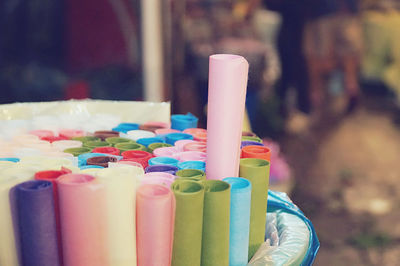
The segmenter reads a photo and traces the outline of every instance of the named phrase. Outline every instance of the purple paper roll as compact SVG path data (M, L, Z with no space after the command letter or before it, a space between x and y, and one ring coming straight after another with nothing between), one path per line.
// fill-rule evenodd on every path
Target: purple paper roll
M170 165L150 165L145 169L145 173L158 172L163 172L168 173L174 175L180 169L176 166Z
M264 144L259 142L253 141L242 141L241 144L241 148L245 147L246 146L255 146L253 145L260 146L264 146Z
M16 186L16 191L18 211L18 222L20 234L20 243L22 259L22 265L27 266L54 266L61 265L60 258L58 251L58 246L56 224L56 220L54 208L53 187L51 182L40 180L32 180L20 184Z

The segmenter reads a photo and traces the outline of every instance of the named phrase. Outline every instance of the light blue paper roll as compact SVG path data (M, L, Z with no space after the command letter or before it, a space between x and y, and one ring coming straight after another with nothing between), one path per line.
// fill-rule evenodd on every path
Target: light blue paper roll
M80 170L88 169L97 168L99 169L104 168L104 167L97 165L85 165L83 166L82 167L81 165Z
M14 162L15 163L20 161L20 159L18 158L12 157L9 157L5 158L0 158L0 161L7 161Z
M139 124L133 123L121 123L116 127L111 130L116 131L126 133L131 130L135 130L139 129Z
M196 169L201 170L205 172L205 162L199 161L184 161L186 162L182 162L178 163L178 167L180 170L183 169Z
M188 128L197 128L198 120L198 118L192 114L190 113L185 114L187 115L180 114L172 115L171 118L171 128L174 129L183 131L184 130Z
M189 134L183 133L170 133L165 136L166 138L166 143L173 145L174 145L176 141L181 140L193 140L193 136Z
M229 266L245 266L248 262L248 250L249 240L250 218L251 196L251 183L247 179L235 177L224 178L223 180L231 185L231 195L230 218L230 227L229 260Z
M167 157L155 157L150 159L149 158L148 164L151 165L169 165L178 166L176 165L180 162L178 160L173 158Z
M159 137L152 137L150 138L141 138L136 141L137 143L145 146L148 147L148 145L152 144L153 143L163 143L165 142L163 138Z

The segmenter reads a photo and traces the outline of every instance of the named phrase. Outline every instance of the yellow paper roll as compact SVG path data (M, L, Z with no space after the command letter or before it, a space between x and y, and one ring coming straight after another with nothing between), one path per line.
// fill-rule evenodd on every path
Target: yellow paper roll
M108 223L107 237L108 249L109 254L107 256L110 260L110 265L127 266L134 266L137 264L136 253L136 211L135 209L136 205L135 200L136 180L138 175L144 175L143 169L133 166L128 167L123 167L100 169L96 176L99 183L104 184L106 191L106 199Z

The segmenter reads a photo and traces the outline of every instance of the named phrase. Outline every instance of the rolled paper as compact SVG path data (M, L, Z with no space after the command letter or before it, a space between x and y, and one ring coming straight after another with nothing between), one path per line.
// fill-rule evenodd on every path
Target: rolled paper
M148 162L149 166L154 165L169 165L178 166L176 165L180 162L178 160L173 158L167 157L152 157Z
M67 129L63 129L59 131L59 136L64 137L68 139L72 139L72 138L85 136L85 132L81 130Z
M171 126L169 124L162 122L147 122L147 123L140 125L139 129L144 130L155 132L155 130L160 129L167 129Z
M229 265L229 238L230 210L230 185L224 181L216 180L207 180L202 182L205 190L204 201L203 228L202 241L202 248L201 265L203 266L211 265L220 266Z
M205 142L192 142L194 143L189 143L185 145L184 144L183 150L186 151L195 151L206 152L206 147L207 147Z
M177 133L181 132L181 131L174 129L166 128L162 128L164 129L157 129L154 131L157 136L160 135L165 135L171 133Z
M96 165L101 166L105 168L108 167L108 163L111 162L116 162L118 161L117 158L109 156L100 156L96 157L92 157L87 159L87 165Z
M86 141L88 142L84 142L83 145L85 147L93 149L97 147L105 147L110 146L112 145L105 141Z
M263 159L269 162L270 162L271 158L271 150L264 146L250 145L251 146L246 146L242 148L242 158L256 158Z
M259 137L255 136L257 137L246 136L242 136L241 140L244 141L253 141L257 142L262 143L262 141Z
M114 147L97 147L92 150L93 153L101 153L115 155L120 155L120 150Z
M180 140L189 139L187 140L192 140L193 138L193 136L189 134L183 133L171 133L166 135L166 143L173 145L174 145L176 141Z
M109 143L113 146L114 146L119 143L134 143L134 141L130 139L118 137L108 137L110 138L106 138L105 141Z
M136 143L119 143L114 146L119 149L121 152L122 154L124 151L135 150L140 150L145 151L146 149L146 147L140 144Z
M196 181L201 181L206 179L205 173L203 171L196 169L183 169L178 171L177 171L175 175L179 178L183 180L183 179L187 180Z
M137 167L143 169L144 169L143 166L139 163L134 161L126 160L128 159L124 159L117 162L109 162L108 165L109 168L115 168L119 167L132 166Z
M173 183L171 187L175 195L176 201L175 223L172 259L172 266L199 266L201 262L202 236L203 224L204 190L203 184L187 180L178 180Z
M91 151L91 149L86 147L81 147L79 148L69 148L64 150L65 153L69 153L74 155L75 156L82 155L80 154L90 153Z
M69 148L77 148L82 147L82 143L81 141L73 140L58 140L60 141L56 141L52 142L52 147L60 151L62 151Z
M148 148L149 152L153 153L154 150L158 148L165 147L172 147L172 145L165 143L153 143L149 144L147 148Z
M151 173L146 173L141 181L141 184L158 184L163 185L169 188L170 188L176 177L173 175L166 172L149 172Z
M204 172L205 172L205 162L199 161L184 161L186 162L182 162L178 163L178 167L180 170L183 169L195 169L200 170Z
M229 257L229 266L238 266L247 265L248 261L249 234L250 222L251 194L251 184L249 180L242 178L233 177L222 179L231 185L231 197L230 212Z
M113 137L119 137L119 132L117 131L110 131L104 130L106 131L96 131L94 132L94 136L98 137L99 138L104 141L106 138Z
M80 142L84 143L90 141L100 141L100 138L99 137L91 136L83 136L81 137L73 137L72 140L82 141Z
M139 124L133 123L121 123L116 127L111 130L116 131L126 133L131 130L135 130L139 129Z
M171 118L171 128L174 129L183 131L184 130L188 128L195 128L197 127L198 119L197 117L190 113L185 114L187 115L180 114L172 115Z
M54 132L50 130L34 130L29 132L30 135L35 135L40 138L45 137L50 137L54 136Z
M184 130L183 133L191 134L194 138L194 140L199 141L206 142L207 138L207 131L206 129L198 128L191 128Z
M264 241L265 233L266 216L269 179L269 169L270 165L268 161L262 159L252 158L245 158L240 160L240 170L239 175L249 180L252 186L251 199L250 229L249 242L249 251L248 258L249 261Z
M42 137L39 139L50 142L51 143L55 141L66 140L67 140L67 138L59 136L44 136L46 137Z
M177 166L171 165L166 165L161 164L157 165L149 165L145 170L146 173L157 172L163 172L168 173L174 175L179 170Z
M135 141L136 141L141 138L148 138L155 137L155 133L150 131L142 130L132 130L127 132L127 138L131 139Z
M179 140L177 141L176 141L174 145L175 145L176 149L179 151L184 151L184 147L186 144L193 143L197 143L197 141L193 140Z
M60 212L63 249L64 266L84 266L93 265L104 266L109 265L107 238L107 214L106 193L105 186L97 182L93 176L82 174L67 174L60 177L57 182L59 197Z
M177 151L176 147L160 147L162 148L158 148L153 151L153 155L157 157L173 157L174 155L174 154L178 153L178 149Z
M90 169L102 169L105 167L98 165L85 165L80 167L81 170Z
M87 160L92 157L103 156L108 156L108 154L100 153L84 153L86 154L82 154L78 155L78 167L83 166L87 164Z
M9 157L7 158L0 158L0 161L5 161L14 162L15 163L20 161L20 159L19 158Z
M136 265L137 258L136 255L136 225L135 220L136 212L135 208L136 192L136 179L144 174L143 169L138 167L130 166L123 167L103 169L98 172L96 178L100 184L104 185L106 193L105 198L106 202L105 206L107 227L105 228L107 249L106 253L108 258L108 265L116 265L127 266Z
M251 132L249 132L243 131L242 134L242 136L257 137L257 135L255 133Z
M18 211L18 221L20 237L21 259L23 265L30 266L28 265L54 266L61 265L57 236L55 208L53 194L53 187L51 182L40 180L34 180L25 182L16 186L16 191Z
M249 64L242 56L224 54L210 55L209 68L208 112L207 125L207 150L206 173L208 179L222 179L226 177L238 176L240 153L240 146L245 105L246 91Z
M142 138L137 140L137 143L141 144L147 147L151 144L154 143L162 143L165 141L161 138L157 137L154 137L150 138Z
M186 161L206 161L207 154L205 152L195 151L184 151L186 152L181 152L174 155L174 158L178 159L178 160L183 162Z
M132 150L134 151L126 151L121 154L122 155L124 159L128 159L132 161L140 163L144 168L148 166L148 160L154 156L150 153L145 151L136 150Z
M241 149L246 146L264 146L264 144L259 142L253 141L242 141L241 144Z
M175 213L175 198L173 193L169 187L155 184L144 184L139 187L137 191L137 200L136 204L137 210L137 241L138 265L145 266L151 266L155 265L160 266L170 266L172 258L172 251L174 231Z

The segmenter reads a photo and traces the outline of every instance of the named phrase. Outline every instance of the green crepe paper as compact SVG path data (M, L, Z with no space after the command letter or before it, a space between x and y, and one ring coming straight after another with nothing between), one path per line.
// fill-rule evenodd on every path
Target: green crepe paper
M203 171L196 169L184 169L177 171L175 175L177 176L179 180L188 180L197 181L201 181L206 179L205 173Z
M161 147L171 147L172 145L165 143L152 143L148 145L148 148L149 152L153 153L154 150Z
M262 140L258 137L246 136L242 136L241 140L244 141L253 141L257 142L262 143Z
M202 248L201 266L229 266L229 241L230 209L230 186L227 182L218 180L207 180L202 182L205 188L204 203L203 225Z
M176 204L174 238L172 260L172 266L200 266L201 259L203 215L204 199L204 186L200 183L188 180L176 180L171 186L176 198Z
M251 200L250 229L249 244L249 261L264 241L265 235L266 216L267 206L267 200L269 181L270 164L266 160L254 158L245 158L240 160L239 176L247 179L252 183Z
M93 136L84 136L80 137L74 137L71 139L81 141L83 143L90 141L100 141L100 138Z
M119 149L121 152L121 153L125 151L132 150L138 150L147 151L147 148L143 145L136 143L128 143L124 142L126 143L119 143L115 145L115 148Z
M84 142L83 145L85 147L93 149L99 147L105 147L110 146L112 145L104 141L86 141L88 142Z
M105 141L113 146L114 146L119 143L135 143L135 141L125 138L117 137L109 137L105 139Z
M81 154L89 153L93 150L92 149L85 147L78 147L76 148L69 148L64 150L65 153L69 153L75 155L73 156L77 156Z

